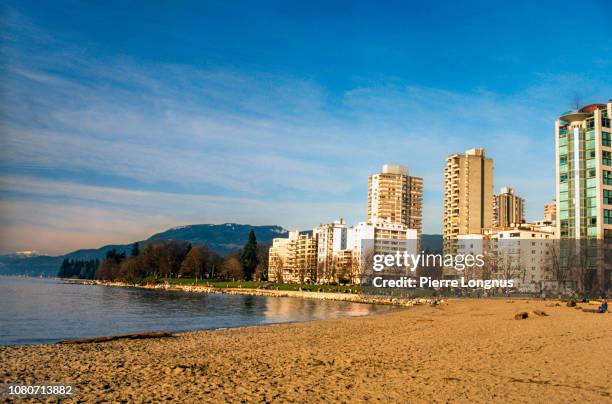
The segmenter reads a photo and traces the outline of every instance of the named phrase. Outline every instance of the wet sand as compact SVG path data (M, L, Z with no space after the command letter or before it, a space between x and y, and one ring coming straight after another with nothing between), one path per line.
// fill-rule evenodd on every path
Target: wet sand
M67 382L76 384L75 400L140 402L172 399L184 402L203 401L357 401L428 402L467 401L523 402L612 402L612 314L594 314L561 305L550 307L551 302L516 300L511 303L501 300L452 300L440 307L419 306L372 316L179 334L175 337L149 340L126 340L80 345L51 345L0 347L0 377L1 381L31 384ZM529 311L529 319L515 321L514 316L519 311ZM550 316L536 316L534 310L544 310Z

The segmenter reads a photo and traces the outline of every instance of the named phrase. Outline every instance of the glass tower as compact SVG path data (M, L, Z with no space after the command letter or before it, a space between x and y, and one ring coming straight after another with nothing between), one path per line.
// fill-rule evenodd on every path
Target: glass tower
M556 190L557 202L557 234L566 239L612 239L612 152L610 119L612 115L612 100L606 104L592 104L575 111L564 113L556 122L556 159L557 185Z

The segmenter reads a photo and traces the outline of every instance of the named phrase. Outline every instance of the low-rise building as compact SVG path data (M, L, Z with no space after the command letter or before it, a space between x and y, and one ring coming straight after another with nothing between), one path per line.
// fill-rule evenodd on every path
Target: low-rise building
M540 292L546 288L550 278L550 259L551 249L556 238L554 224L545 221L521 224L511 226L487 228L480 234L459 235L457 254L483 254L485 258L485 266L477 270L466 270L471 276L486 279L513 280L519 292L530 293Z

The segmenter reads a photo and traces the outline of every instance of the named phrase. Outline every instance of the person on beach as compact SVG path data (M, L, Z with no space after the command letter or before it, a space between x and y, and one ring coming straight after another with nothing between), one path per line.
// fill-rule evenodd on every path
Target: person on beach
M601 313L606 313L608 309L608 304L607 300L604 300L602 304L599 307L598 312Z

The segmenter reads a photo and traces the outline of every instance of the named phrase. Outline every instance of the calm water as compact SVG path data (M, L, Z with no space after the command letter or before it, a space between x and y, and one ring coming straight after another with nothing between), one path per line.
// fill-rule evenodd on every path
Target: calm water
M264 324L365 315L388 310L388 307L345 302L324 301L311 299L280 298L240 295L214 295L68 284L55 279L0 277L0 345L26 344L55 342L60 340L135 332L166 330L171 332Z

